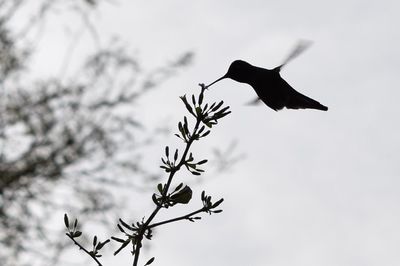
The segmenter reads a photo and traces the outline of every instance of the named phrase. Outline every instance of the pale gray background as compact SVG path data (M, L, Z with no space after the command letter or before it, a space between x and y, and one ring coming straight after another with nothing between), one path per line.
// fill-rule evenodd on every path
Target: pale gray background
M294 88L328 106L329 112L286 110L275 112L264 106L244 106L256 94L249 86L226 80L215 85L207 94L208 100L224 99L232 108L232 112L196 150L199 158L207 157L212 147L226 147L234 139L238 140L237 153L246 153L246 158L235 165L230 172L214 176L212 170L195 189L198 193L203 188L216 197L224 197L223 213L207 217L195 224L184 222L173 224L157 232L153 245L142 257L143 261L151 256L156 256L156 265L216 265L323 266L338 265L367 266L400 265L400 189L399 138L400 132L398 104L399 97L398 74L400 63L400 5L398 1L357 1L353 0L323 1L210 1L122 1L117 5L104 5L97 15L101 22L97 27L100 33L115 32L123 35L125 42L149 65L160 64L188 50L196 52L194 64L139 103L143 109L143 118L150 127L162 122L173 128L184 110L178 96L198 90L197 82L209 83L225 73L231 61L241 59L260 66L271 68L279 64L299 39L313 40L313 46L283 70L282 75ZM163 147L159 146L148 165L157 168ZM131 265L127 250L118 260L120 265ZM54 50L45 49L50 59L60 51L54 44ZM185 174L181 179L196 184L196 178ZM172 137L166 143L173 145L181 144ZM184 214L187 207L176 209L176 214ZM48 72L47 64L38 68ZM149 202L150 193L142 198ZM149 214L150 201L144 213ZM201 202L193 201L192 209ZM117 265L110 260L106 260L108 265Z

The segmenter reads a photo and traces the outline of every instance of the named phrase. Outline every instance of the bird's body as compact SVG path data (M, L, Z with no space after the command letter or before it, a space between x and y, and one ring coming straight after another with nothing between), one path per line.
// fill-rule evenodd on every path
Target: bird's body
M272 70L254 66L244 61L239 60L232 62L230 69L233 74L231 74L230 78L241 83L246 83L253 87L259 98L261 100L268 106L274 110L277 111L285 107L289 109L317 109L326 111L328 108L322 105L318 102L298 92L289 85L280 75L279 68L272 69Z
M293 58L303 51L306 47L297 47L290 55L283 64L273 69L267 69L254 66L242 60L237 60L231 63L227 73L224 76L207 86L208 87L221 80L227 78L233 79L238 82L249 84L254 89L258 96L255 102L259 100L263 101L269 107L276 111L283 109L285 107L289 109L314 109L328 111L327 107L312 99L298 92L287 83L280 75L280 69Z

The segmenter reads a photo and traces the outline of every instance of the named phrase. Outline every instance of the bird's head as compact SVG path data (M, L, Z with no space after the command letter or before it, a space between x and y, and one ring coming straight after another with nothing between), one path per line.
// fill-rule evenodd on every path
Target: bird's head
M208 85L207 88L221 80L226 78L230 78L236 81L241 82L246 82L247 80L249 69L251 69L252 65L242 60L236 60L231 63L231 64L226 74L220 78Z

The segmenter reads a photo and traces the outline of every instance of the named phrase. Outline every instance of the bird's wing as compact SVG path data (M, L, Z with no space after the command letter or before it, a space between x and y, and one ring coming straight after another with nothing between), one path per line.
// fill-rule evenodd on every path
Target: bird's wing
M286 58L283 62L282 64L275 68L274 67L274 71L279 72L281 69L283 67L292 60L298 56L306 50L312 43L311 41L304 40L300 40L295 47Z

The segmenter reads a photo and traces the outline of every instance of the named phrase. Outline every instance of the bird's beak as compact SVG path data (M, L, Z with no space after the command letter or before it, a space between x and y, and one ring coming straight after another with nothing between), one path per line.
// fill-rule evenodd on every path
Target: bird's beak
M210 84L205 87L208 88L219 81L223 79L227 78L227 75L225 75L223 76Z

